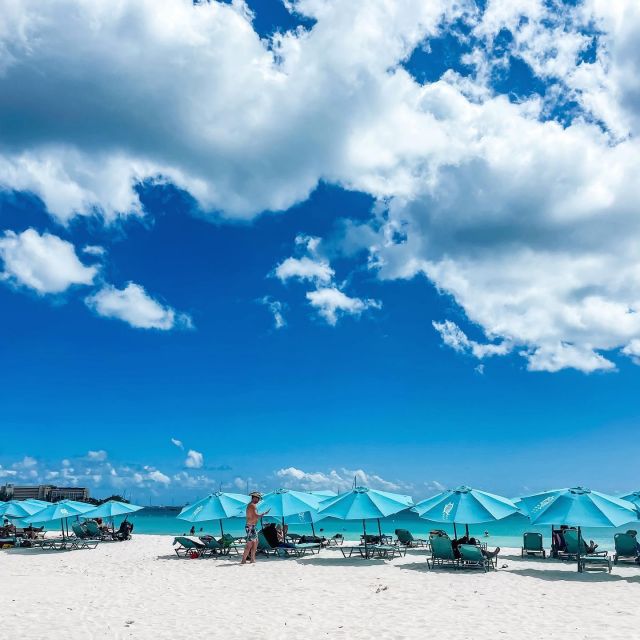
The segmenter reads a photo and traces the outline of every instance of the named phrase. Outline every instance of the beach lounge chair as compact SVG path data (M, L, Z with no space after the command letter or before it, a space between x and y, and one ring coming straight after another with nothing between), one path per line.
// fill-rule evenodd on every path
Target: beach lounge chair
M88 520L84 522L84 527L91 538L101 540L108 540L112 541L116 539L111 531L101 529L97 523L93 520Z
M588 553L586 542L581 538L581 546L579 564L579 571L584 571L592 569L602 569L606 570L610 573L612 569L612 562L608 555L608 551L603 551ZM577 560L578 556L578 534L577 530L571 529L564 530L564 537L566 545L566 551L560 554L561 558L573 560Z
M231 551L237 554L244 549L246 543L237 541L240 540L229 534L224 534L218 541L222 546L225 554L229 554Z
M344 541L344 537L342 534L338 533L328 539L327 542L327 546L338 546L342 545Z
M460 560L456 556L453 547L451 539L446 536L430 535L431 558L427 560L428 569L433 569L436 565L445 566L451 566L458 568L460 564Z
M179 558L182 554L182 557L193 556L193 554L199 557L205 550L206 546L204 542L198 538L190 536L179 536L174 538L173 544L175 553ZM178 547L174 547L177 543Z
M525 532L523 535L523 545L521 551L521 556L530 555L534 556L540 554L542 558L546 558L546 551L543 546L543 538L542 534L533 532Z
M457 546L460 554L460 565L464 568L481 568L486 572L497 567L494 564L495 559L487 557L482 552L482 548L476 545L462 544Z
M423 539L417 539L412 536L411 532L405 529L396 529L395 534L397 537L397 544L407 547L425 547L428 545L428 541Z
M285 547L281 546L274 547L273 548L261 530L258 534L258 551L267 555L277 555L280 557L301 557L309 553L319 553L322 547L321 543L313 543L291 544Z
M82 539L87 538L91 538L91 535L81 523L77 522L72 522L72 529L76 537Z
M615 552L613 561L616 565L620 559L629 560L633 562L640 562L640 554L638 553L637 540L636 536L630 533L618 533L614 535Z

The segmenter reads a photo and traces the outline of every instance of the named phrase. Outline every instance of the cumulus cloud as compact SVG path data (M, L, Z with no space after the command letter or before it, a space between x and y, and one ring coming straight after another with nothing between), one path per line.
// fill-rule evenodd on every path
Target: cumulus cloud
M203 454L195 450L190 449L187 454L187 456L184 463L187 468L198 469L202 467L204 463L204 459Z
M326 320L328 324L335 326L340 315L359 315L366 310L372 308L377 309L381 308L381 302L371 299L362 299L355 297L350 297L335 287L327 287L307 292L306 296L312 306L317 309L319 314Z
M123 290L110 285L106 285L96 293L86 298L85 303L92 309L101 316L120 319L137 328L167 330L178 328L190 328L192 324L190 317L185 314L178 313L170 307L164 305L148 295L143 287L130 281Z
M106 450L99 450L95 451L91 450L87 452L87 457L89 460L103 462L108 458Z
M285 488L294 488L306 490L323 489L332 490L339 493L351 489L355 480L357 484L382 490L393 491L410 490L413 485L386 480L378 475L369 473L361 469L349 469L343 468L339 470L334 469L327 472L308 472L295 467L277 469L275 474Z
M175 446L181 449L184 449L184 446L182 441L178 439L174 438L171 438L171 443Z
M283 282L290 278L296 278L302 281L309 281L315 285L315 290L306 292L307 300L330 325L335 326L340 316L345 315L359 315L366 310L372 308L381 308L381 303L376 300L351 297L344 293L338 285L333 282L335 273L328 260L320 255L319 250L321 238L304 235L298 235L295 240L296 245L308 254L298 258L290 257L283 261L275 270L275 274Z
M49 233L39 234L35 229L28 229L18 234L8 230L0 238L0 257L4 266L4 270L0 277L15 283L32 289L40 294L61 293L73 285L91 285L97 272L97 267L87 267L78 259L73 244Z

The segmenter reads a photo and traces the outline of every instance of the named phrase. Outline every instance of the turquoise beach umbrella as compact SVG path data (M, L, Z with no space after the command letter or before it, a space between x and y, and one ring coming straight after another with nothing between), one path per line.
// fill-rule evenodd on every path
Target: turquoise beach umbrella
M380 519L394 514L413 506L413 499L409 496L381 491L364 487L355 487L350 491L322 502L318 511L319 515L327 517L333 517L344 520L362 520L366 546L366 519L374 519L378 520L378 528L381 536Z
M636 506L638 508L640 508L640 491L636 491L625 495L620 497L623 500L630 502Z
M244 513L246 506L250 501L250 497L242 494L228 493L218 491L190 505L185 506L177 517L178 518L192 523L219 520L220 524L221 534L224 535L222 520L227 518L236 517L241 517Z
M578 547L579 553L581 548L581 527L617 527L638 520L639 513L632 503L612 496L580 487L575 487L544 492L520 498L524 510L529 517L532 524L541 525L564 525L577 527L578 533ZM580 559L578 553L578 571L581 571Z
M314 523L327 516L320 516L318 510L323 501L327 499L327 496L318 496L311 492L302 492L283 488L281 488L264 495L260 503L260 510L263 511L269 510L269 517L281 518L283 525L287 517L297 516L300 521L310 523L312 528L313 534L315 537L315 530Z
M13 500L2 505L2 511L0 511L0 515L9 518L24 518L42 510L43 506L39 504L35 504L30 501L23 501Z
M304 492L317 497L318 497L322 500L326 500L328 498L336 497L337 493L333 491L329 490L312 490Z
M131 504L113 500L110 500L90 510L83 513L82 517L87 519L98 518L112 518L116 516L126 515L141 510L143 507Z
M517 505L510 499L497 495L463 486L456 489L448 490L420 502L412 509L422 518L436 522L453 524L455 532L455 524L470 524L485 523L503 519L520 511Z
M544 492L527 496L521 497L523 509L529 517L532 524L541 525L561 524L580 527L618 527L638 519L638 511L626 500L580 487L575 487Z
M88 506L92 509L92 505L86 505L83 503L78 503L83 509L76 508L73 501L61 501L56 503L53 503L46 507L23 519L23 521L29 524L35 524L46 523L60 520L61 531L64 537L64 528L63 523L68 521L69 517L78 517L88 510L83 507Z

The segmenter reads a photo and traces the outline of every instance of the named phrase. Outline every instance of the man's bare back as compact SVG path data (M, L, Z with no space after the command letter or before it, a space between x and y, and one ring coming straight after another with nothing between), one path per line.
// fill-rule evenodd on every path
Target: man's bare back
M246 512L246 521L247 525L256 525L258 521L259 517L258 516L256 504L251 502L247 505Z

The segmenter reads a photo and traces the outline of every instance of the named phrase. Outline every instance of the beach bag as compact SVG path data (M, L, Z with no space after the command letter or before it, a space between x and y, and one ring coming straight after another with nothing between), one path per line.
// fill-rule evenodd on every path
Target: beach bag
M195 550L191 550L188 557L191 559L197 559L199 556L198 552Z

